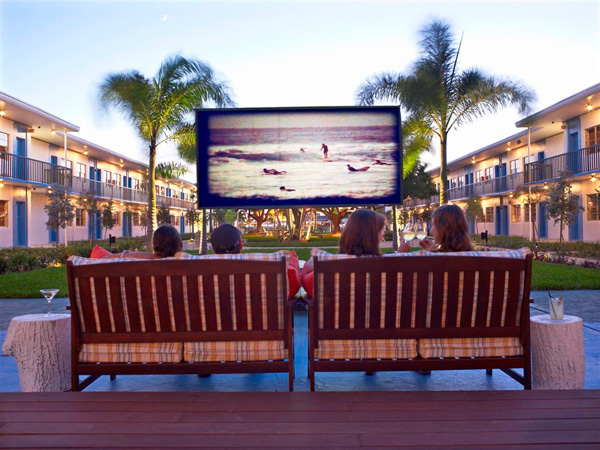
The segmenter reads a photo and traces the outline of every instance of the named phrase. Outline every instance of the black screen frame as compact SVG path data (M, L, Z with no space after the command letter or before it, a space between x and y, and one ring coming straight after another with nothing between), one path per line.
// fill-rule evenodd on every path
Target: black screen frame
M242 208L247 209L264 208L361 206L392 205L402 204L402 185L403 159L401 111L399 106L346 106L342 107L274 107L252 108L195 108L196 124L196 143L197 161L196 165L197 177L197 205L199 209L224 208ZM209 182L208 171L209 165L208 148L210 144L210 138L208 125L210 117L227 115L289 113L321 113L374 112L376 111L391 113L396 117L397 125L395 138L398 150L395 154L397 160L398 174L395 184L395 193L389 196L373 198L372 200L338 196L333 200L327 200L328 197L320 197L316 199L296 199L280 200L260 199L256 201L237 198L230 198L209 194Z

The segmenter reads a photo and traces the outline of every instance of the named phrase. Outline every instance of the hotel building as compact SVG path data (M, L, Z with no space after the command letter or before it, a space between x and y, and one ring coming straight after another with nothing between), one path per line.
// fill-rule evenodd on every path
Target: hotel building
M140 224L140 215L148 201L146 185L147 165L82 139L72 134L79 131L79 127L0 91L0 247L27 246L39 246L57 243L86 240L94 233L94 238L104 238L107 232L117 237L142 236L146 231ZM190 232L192 227L185 219L185 212L194 206L191 195L196 186L188 181L159 179L156 183L157 206L164 205L169 208L172 224L182 232ZM58 185L67 187L72 204L76 206L75 217L65 230L60 229L58 235L46 227L47 215L44 209L48 199L48 190ZM100 204L113 200L115 225L111 230L102 230L100 214L85 210L84 197L97 199Z
M546 217L547 197L545 193L550 183L558 177L561 171L568 170L573 174L572 192L581 208L576 215L575 222L564 230L563 237L571 241L600 241L600 84L597 84L517 122L516 126L524 130L448 163L448 200L465 208L468 198L474 198L482 205L483 215L470 223L471 232L487 231L491 235L514 235L532 238L533 233L541 239L559 240L559 226ZM403 208L418 213L425 208L439 205L439 194L426 199L406 199ZM439 190L440 172L438 168L428 171ZM530 187L532 192L530 206L528 196Z

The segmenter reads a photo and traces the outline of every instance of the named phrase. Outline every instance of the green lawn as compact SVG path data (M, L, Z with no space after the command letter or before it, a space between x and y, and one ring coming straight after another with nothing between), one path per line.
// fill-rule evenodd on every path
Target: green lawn
M532 290L565 290L600 289L600 270L548 263L533 260ZM11 273L0 275L0 298L42 298L39 289L44 288L60 288L59 297L67 297L66 267L52 268L40 269L27 272ZM310 257L310 248L295 249L299 259L305 260ZM272 252L277 251L272 249L264 250L253 249L248 252ZM335 253L337 249L328 249L331 253Z

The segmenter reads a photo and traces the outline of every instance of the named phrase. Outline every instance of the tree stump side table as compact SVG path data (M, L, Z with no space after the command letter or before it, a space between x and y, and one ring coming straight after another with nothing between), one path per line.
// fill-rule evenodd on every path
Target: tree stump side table
M50 317L43 314L31 314L12 318L2 348L3 352L14 357L17 363L21 392L58 392L70 389L70 332L71 326L70 315L64 314L54 314Z
M578 317L565 315L563 319L551 319L549 315L540 315L531 317L530 321L532 360L533 389L539 390L584 389L585 363L582 319Z

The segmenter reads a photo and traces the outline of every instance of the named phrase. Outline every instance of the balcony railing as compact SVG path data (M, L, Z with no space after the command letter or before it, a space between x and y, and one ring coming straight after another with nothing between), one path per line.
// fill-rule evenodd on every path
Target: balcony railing
M466 185L456 188L448 189L448 196L449 200L455 200L466 199L472 196L478 196L476 197L486 196L508 192L516 190L524 184L523 177L523 172L512 174L483 181L473 184Z
M0 152L0 178L19 180L26 182L33 182L50 185L55 184L61 185L67 187L71 187L71 169L41 161L16 155L10 153Z
M466 185L454 188L448 190L448 199L451 201L463 200L473 196L482 197L514 191L523 186L524 182L523 172L517 173L478 182L478 183ZM408 199L403 202L403 207L413 207L439 203L439 194L423 199Z
M86 194L104 199L111 199L119 201L124 201L143 204L148 202L148 192L144 190L140 190L128 188L114 184L110 184L100 181L96 181L85 178L73 177L73 192L80 194ZM193 207L193 202L176 198L157 195L157 206L164 204L164 206L188 209Z
M600 144L595 145L552 157L536 162L529 163L525 165L525 184L536 183L553 179L559 177L559 172L567 170L575 175L589 172L600 171Z

